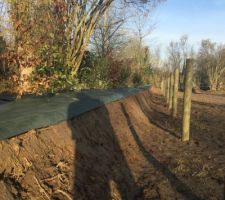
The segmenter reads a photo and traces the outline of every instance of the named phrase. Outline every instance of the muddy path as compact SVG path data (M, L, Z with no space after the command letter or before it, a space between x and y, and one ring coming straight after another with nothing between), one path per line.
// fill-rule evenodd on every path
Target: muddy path
M41 129L33 130L14 138L0 142L0 195L2 200L21 199L30 199L41 200L45 199L74 200L84 199L91 200L130 200L134 199L159 200L187 199L214 200L224 200L225 166L225 102L225 97L203 94L193 94L191 130L191 141L183 144L180 139L181 125L182 101L179 99L179 113L177 119L172 119L163 98L157 89L152 90L136 94L120 101L113 102L105 106L79 116L70 121ZM70 110L69 106L68 115Z

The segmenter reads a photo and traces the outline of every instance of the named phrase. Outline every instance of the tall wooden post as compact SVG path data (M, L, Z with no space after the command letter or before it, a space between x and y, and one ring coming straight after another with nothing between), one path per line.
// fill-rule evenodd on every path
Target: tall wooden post
M173 96L172 111L172 116L175 118L177 115L177 96L179 84L179 68L176 68L174 74L174 86L173 90L174 88Z
M183 115L183 119L182 136L182 141L189 141L190 136L190 123L191 107L191 103L192 85L192 73L193 63L193 59L187 59L186 62L185 77L184 94Z
M168 76L166 84L166 102L168 105L169 101L170 87L170 79Z
M162 78L161 85L161 91L164 96L164 78Z
M172 103L173 97L173 93L174 79L174 75L172 72L170 76L170 80L169 95L169 109L172 109Z
M167 79L168 78L164 77L164 95L166 98L167 88Z

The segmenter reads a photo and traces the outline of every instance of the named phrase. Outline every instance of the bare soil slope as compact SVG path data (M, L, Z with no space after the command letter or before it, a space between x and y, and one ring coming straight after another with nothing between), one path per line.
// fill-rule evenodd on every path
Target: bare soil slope
M225 154L225 97L202 94L193 94L191 134L191 143L181 143L180 138L182 101L179 102L179 117L175 120L171 119L163 98L154 87L153 90L137 94L84 114L70 121L42 129L32 130L20 136L0 142L0 200L25 199L46 200L50 199L65 200L111 200L128 200L137 199L156 200L185 199L224 200Z

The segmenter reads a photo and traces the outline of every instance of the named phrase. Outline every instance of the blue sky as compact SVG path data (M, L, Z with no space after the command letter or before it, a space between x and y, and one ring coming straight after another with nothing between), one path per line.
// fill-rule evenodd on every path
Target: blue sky
M148 37L147 41L150 46L155 45L161 45L164 52L165 52L165 48L171 40L178 40L182 34L186 34L189 36L189 40L191 44L193 44L196 49L200 43L201 39L205 39L210 38L212 41L225 43L225 0L168 0L159 6L152 14L152 20L156 23L156 27L152 34Z

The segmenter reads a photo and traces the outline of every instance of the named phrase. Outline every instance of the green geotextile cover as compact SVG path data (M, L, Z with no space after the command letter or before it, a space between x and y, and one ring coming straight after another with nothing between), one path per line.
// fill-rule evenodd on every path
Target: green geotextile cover
M91 110L113 101L121 99L133 94L139 92L149 89L149 85L141 88L126 88L122 89L102 90L86 90L79 92L72 92L62 93L52 96L28 97L8 103L0 105L0 140L7 139L18 135L32 129L45 127L70 119L79 115L83 113Z

